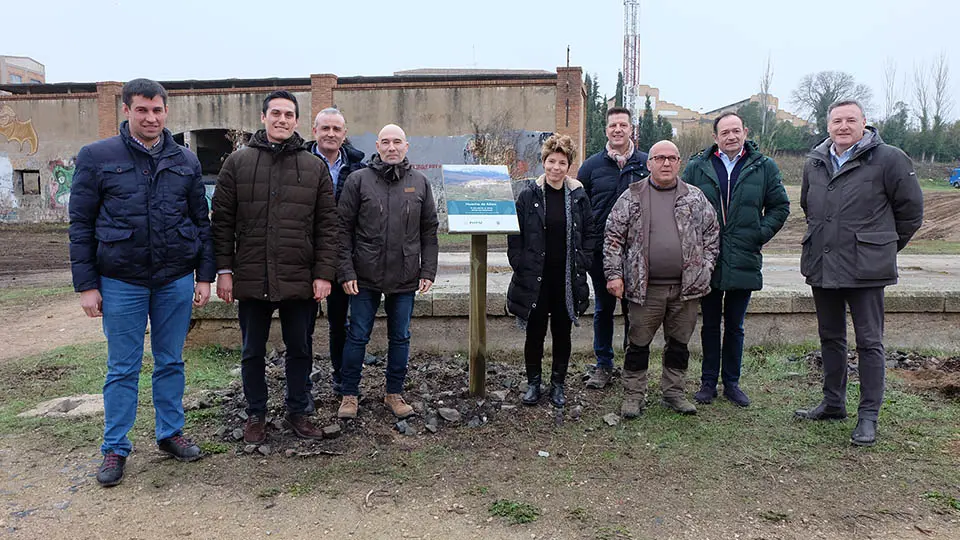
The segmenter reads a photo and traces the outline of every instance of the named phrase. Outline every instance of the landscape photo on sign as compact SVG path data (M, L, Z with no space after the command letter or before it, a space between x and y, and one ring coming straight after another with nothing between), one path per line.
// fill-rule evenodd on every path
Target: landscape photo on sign
M442 174L447 209L448 227L450 233L506 233L519 232L519 228L511 179L507 167L502 165L442 165Z

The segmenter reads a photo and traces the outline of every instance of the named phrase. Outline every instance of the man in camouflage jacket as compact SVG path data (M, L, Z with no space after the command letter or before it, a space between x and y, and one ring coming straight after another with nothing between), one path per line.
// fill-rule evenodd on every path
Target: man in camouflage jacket
M680 157L676 146L668 141L659 141L649 151L648 168L652 171L648 181L633 183L619 198L608 217L604 242L604 269L608 291L614 296L628 300L631 323L623 377L624 395L621 413L625 418L639 415L646 394L649 346L660 325L664 326L665 342L662 379L663 405L679 413L695 414L697 408L684 397L684 379L689 357L687 345L696 325L698 300L710 292L711 275L719 253L719 228L715 211L702 192L679 179Z

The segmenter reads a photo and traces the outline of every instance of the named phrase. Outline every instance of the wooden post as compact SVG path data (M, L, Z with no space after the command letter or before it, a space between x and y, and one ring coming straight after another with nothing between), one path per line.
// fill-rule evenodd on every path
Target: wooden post
M476 234L471 236L470 275L469 349L469 390L471 397L485 397L486 353L487 253L487 234Z

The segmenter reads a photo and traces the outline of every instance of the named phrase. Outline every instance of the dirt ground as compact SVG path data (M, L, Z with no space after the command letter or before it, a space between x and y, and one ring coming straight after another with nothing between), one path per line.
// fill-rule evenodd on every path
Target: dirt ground
M809 463L801 452L786 459L772 448L729 451L724 444L717 449L731 470L695 470L670 458L669 450L697 445L697 432L739 413L728 405L706 410L690 421L655 415L657 421L676 428L674 435L606 427L598 418L616 408L616 393L588 393L577 379L570 383L568 407L559 415L546 405L530 409L516 405L522 382L518 365L497 364L489 375L490 390L508 391L504 400L489 398L480 402L464 397L464 359L414 356L409 399L423 410L409 425L412 435L400 433L379 402L382 368L370 367L363 419L343 426L340 438L314 443L301 443L280 429L272 429L267 453L232 440L232 430L242 425L240 391L236 385L208 396L218 412L193 428L198 438L226 450L189 465L165 459L151 445L152 431L141 432L123 484L109 491L98 488L94 475L100 459L96 439L66 446L40 429L0 437L0 538L307 538L576 539L663 538L698 539L960 539L959 513L937 509L914 495L927 489L904 470L931 459L910 455L908 441L890 441L904 447L900 458L858 452L846 445L816 451L841 465L847 483ZM24 301L0 302L0 364L71 344L102 341L99 320L84 318L73 293L61 292ZM67 240L64 227L0 226L0 290L69 287ZM932 360L905 356L893 365L909 387L957 400L958 359ZM926 222L918 237L960 242L960 193L928 192ZM541 519L526 525L512 525L489 515L490 504L499 499L530 501L542 510ZM321 425L334 425L335 404L321 369L316 389ZM795 246L802 235L803 219L797 211L776 242ZM426 426L442 404L461 412L460 422L437 421L438 434ZM764 408L782 406L758 390L757 405L742 422L755 423ZM960 431L942 453L955 471L960 462ZM960 484L949 474L940 489L960 494ZM825 432L845 438L853 424L849 422ZM280 386L274 386L272 404L279 415Z

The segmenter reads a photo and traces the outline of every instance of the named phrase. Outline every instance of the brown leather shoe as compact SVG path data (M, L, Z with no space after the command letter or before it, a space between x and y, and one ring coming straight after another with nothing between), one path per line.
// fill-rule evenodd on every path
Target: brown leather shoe
M387 394L384 399L385 404L398 419L404 419L414 415L415 412L413 408L404 401L403 397L399 394Z
M262 444L266 439L266 425L264 416L258 415L250 415L247 420L244 429L244 441L249 444Z
M346 395L342 397L341 404L339 408L337 416L342 419L352 419L357 417L358 411L358 397Z
M323 432L314 425L305 414L287 414L284 419L284 425L295 433L296 436L302 439L309 439L318 440L323 438Z

